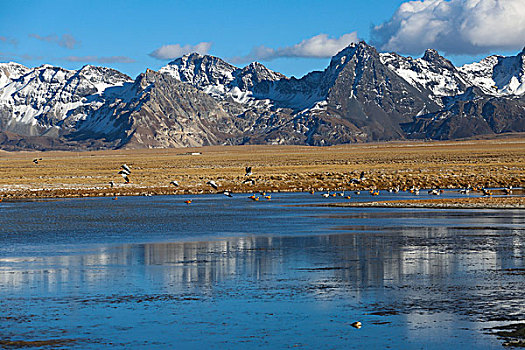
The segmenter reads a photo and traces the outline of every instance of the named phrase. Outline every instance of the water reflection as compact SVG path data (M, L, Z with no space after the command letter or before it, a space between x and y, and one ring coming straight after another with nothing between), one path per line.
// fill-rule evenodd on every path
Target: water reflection
M183 349L200 345L226 344L223 348L243 347L247 344L271 347L284 344L307 343L314 347L348 348L356 345L349 331L349 321L360 320L366 325L359 331L360 341L379 348L465 346L500 347L500 342L482 332L488 321L517 320L525 313L523 275L512 271L523 268L525 249L524 213L520 211L445 211L365 209L309 211L301 217L303 209L293 208L302 224L296 225L290 211L274 233L191 242L100 245L86 247L55 256L45 256L0 258L0 311L9 317L0 330L11 337L26 333L31 337L62 328L74 337L86 339L95 334L105 341L120 341L124 348L145 346L149 335L163 333L155 337L159 349L184 344ZM123 323L144 332L123 331ZM90 348L90 344L80 343L77 348ZM312 234L305 234L305 222L311 230ZM46 316L50 311L54 316L51 322ZM263 231L276 226L261 226ZM30 318L31 325L20 321ZM171 335L174 328L181 332Z
M389 227L373 233L354 233L293 237L240 237L216 241L200 242L130 244L114 247L100 247L93 253L50 257L22 258L0 258L0 290L5 292L14 291L27 292L27 285L35 287L37 291L53 291L79 287L83 290L104 289L109 280L113 282L109 289L124 283L132 277L140 280L140 284L155 288L178 289L190 286L194 288L210 288L220 282L242 278L257 280L267 280L282 275L297 278L306 285L315 285L315 281L329 279L332 287L344 286L353 290L376 288L407 283L415 279L430 284L445 284L450 280L470 273L480 278L471 283L482 283L487 273L513 267L525 255L522 229L500 231L463 229L443 227ZM296 276L308 277L303 280Z

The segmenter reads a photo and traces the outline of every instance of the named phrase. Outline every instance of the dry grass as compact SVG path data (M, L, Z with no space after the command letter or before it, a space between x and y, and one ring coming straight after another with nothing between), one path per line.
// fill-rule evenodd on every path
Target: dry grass
M226 189L239 192L266 191L297 191L337 189L372 188L384 189L397 186L406 187L417 186L423 188L460 188L469 184L475 187L525 186L525 138L515 139L463 141L459 142L418 142L346 145L330 147L280 146L238 146L179 149L126 150L86 152L0 152L0 196L9 198L98 196L188 193L202 193L215 192L205 182L213 179L221 185L220 189ZM116 173L124 162L132 168L132 184L124 185L122 178ZM243 185L244 169L248 165L253 167L255 186ZM368 179L362 186L348 184L351 178L357 177L363 169ZM178 180L181 186L176 189L168 184L172 180ZM32 159L43 157L38 165L33 164ZM107 184L112 180L118 185L112 189ZM189 152L202 152L202 155L190 155Z

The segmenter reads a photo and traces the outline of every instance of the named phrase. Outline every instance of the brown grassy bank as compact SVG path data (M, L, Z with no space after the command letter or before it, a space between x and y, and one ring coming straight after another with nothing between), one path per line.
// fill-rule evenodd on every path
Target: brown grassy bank
M525 138L493 140L476 140L449 142L417 142L347 145L328 147L280 146L250 146L208 147L188 149L125 150L86 152L0 152L0 196L4 198L36 198L159 194L208 193L216 192L205 183L209 180L216 180L222 190L226 189L237 192L268 191L294 191L379 188L418 186L422 188L458 188L470 185L474 187L499 187L511 185L516 187L525 185ZM123 184L122 178L116 173L124 162L132 168L131 184ZM253 166L253 178L257 182L253 186L244 184L244 166ZM349 185L351 178L357 177L361 171L365 171L367 180L361 185ZM170 180L176 180L181 184L177 189L169 185ZM36 165L31 161L35 158L44 158ZM117 184L115 188L109 188L109 180ZM199 151L201 155L190 155Z
M387 207L410 208L427 208L450 209L525 209L525 197L474 197L472 198L442 198L418 200L403 200L381 201L358 202L344 203L331 203L323 204L320 206L337 207Z

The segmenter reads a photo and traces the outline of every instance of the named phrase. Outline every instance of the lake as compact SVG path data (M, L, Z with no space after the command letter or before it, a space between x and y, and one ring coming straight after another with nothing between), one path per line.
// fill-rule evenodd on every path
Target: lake
M525 210L462 210L379 208L334 208L297 205L334 202L371 200L368 194L326 198L306 193L274 193L271 200L250 201L247 195L237 194L232 198L220 195L100 198L8 202L0 203L0 339L5 346L7 341L23 341L40 348L120 348L183 349L292 348L315 349L383 348L426 349L453 348L501 348L503 342L491 328L523 320L525 312ZM382 194L381 199L414 197L409 193ZM356 320L363 324L359 329L350 326Z

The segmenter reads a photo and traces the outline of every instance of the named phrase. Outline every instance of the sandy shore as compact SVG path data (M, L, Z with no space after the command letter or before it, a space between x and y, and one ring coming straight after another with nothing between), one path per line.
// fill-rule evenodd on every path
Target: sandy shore
M493 140L475 140L456 142L406 142L348 145L328 147L280 146L234 146L176 149L126 150L86 152L0 152L0 198L6 200L40 198L106 196L185 194L213 193L225 190L241 193L261 192L322 191L385 189L399 186L401 190L409 187L456 189L467 186L478 187L525 187L525 138ZM125 183L118 173L120 165L126 163L132 169L130 185ZM252 166L254 184L245 184L244 170L245 166ZM365 172L366 180L358 184L351 184L351 179L359 177L361 170ZM212 179L220 185L217 191L205 183ZM169 185L172 180L179 181L180 187ZM36 158L43 158L36 165L31 161ZM112 189L109 184L111 180L116 184Z
M382 201L359 202L343 203L331 203L316 205L316 206L339 207L364 207L407 208L426 208L449 209L525 209L525 197L520 197L511 196L507 197L486 197L464 198L448 198L417 200L404 200Z

